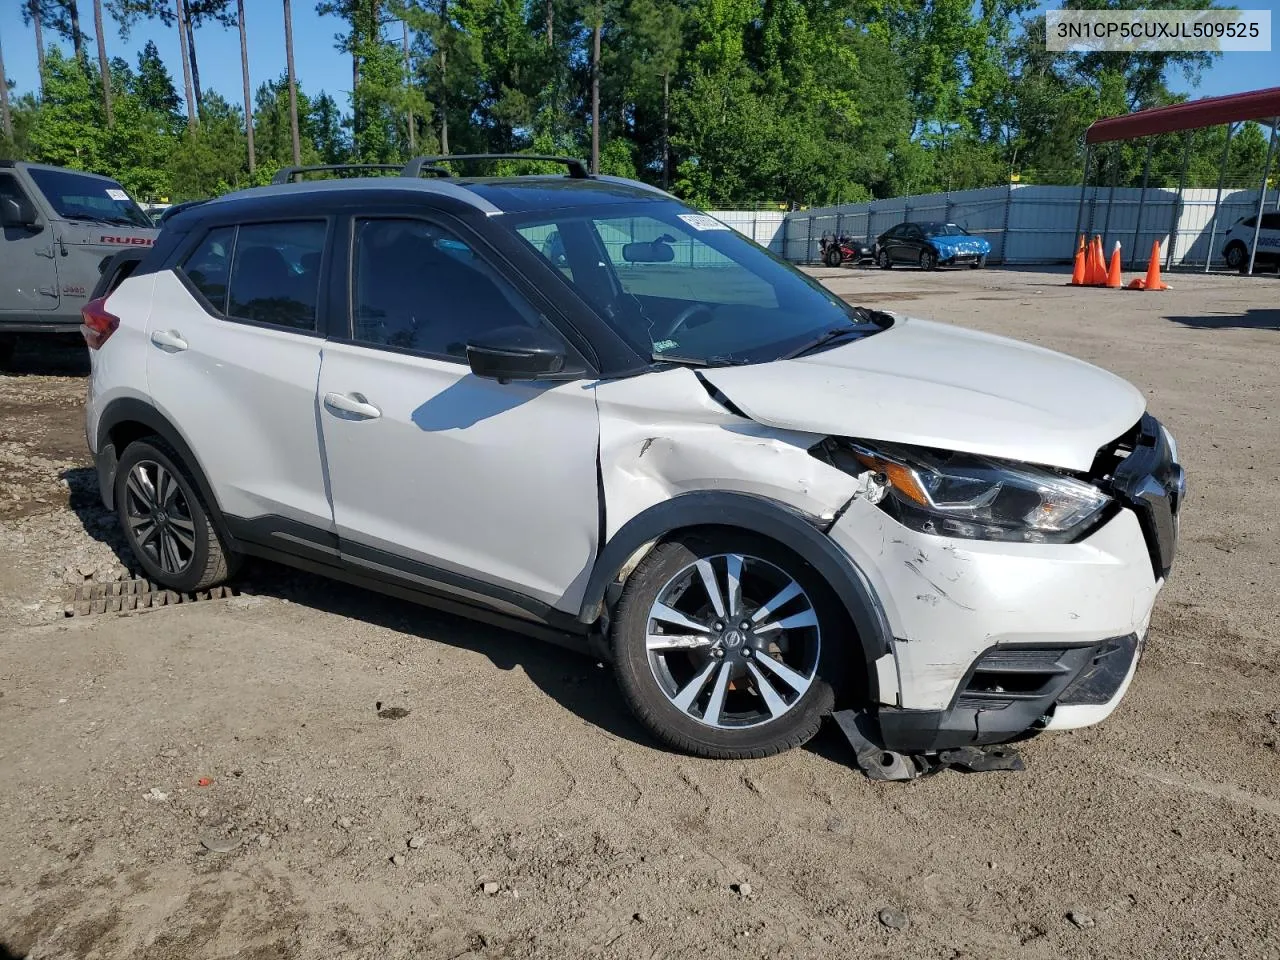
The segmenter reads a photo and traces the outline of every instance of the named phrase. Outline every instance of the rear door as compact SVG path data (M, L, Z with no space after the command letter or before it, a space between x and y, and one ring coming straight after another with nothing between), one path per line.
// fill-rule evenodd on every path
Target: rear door
M0 170L0 200L9 199L33 203L39 218L38 228L4 227L0 241L0 323L7 319L18 323L25 316L56 311L60 303L54 230L39 204L27 192L14 173Z
M158 274L148 329L147 379L154 403L185 436L235 533L259 540L268 535L311 542L317 529L332 538L332 513L325 485L317 426L316 389L324 340L317 327L331 222L319 216L207 228L187 241L177 269Z

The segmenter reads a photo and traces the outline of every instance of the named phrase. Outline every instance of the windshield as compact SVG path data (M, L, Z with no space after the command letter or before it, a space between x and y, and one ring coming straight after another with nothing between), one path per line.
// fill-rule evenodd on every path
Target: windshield
M930 237L943 236L968 236L968 232L961 227L953 223L924 223L921 227L925 235Z
M849 336L869 335L883 328L868 311L852 307L807 276L717 220L670 200L625 205L629 215L619 215L619 205L591 208L576 207L529 216L514 223L517 233L546 259L641 353L659 360L712 364L761 362L779 359L802 349Z
M122 187L114 181L68 171L28 168L29 174L58 215L67 219L78 219L149 228L153 227L153 223Z

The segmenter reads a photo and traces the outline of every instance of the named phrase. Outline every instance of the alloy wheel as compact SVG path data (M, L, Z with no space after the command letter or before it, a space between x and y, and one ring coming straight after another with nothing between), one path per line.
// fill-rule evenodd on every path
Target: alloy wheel
M133 547L144 554L166 574L179 575L189 567L194 557L196 544L196 529L189 505L176 478L171 471L155 461L143 460L132 466L126 482L126 519Z
M701 558L683 568L659 592L650 609L646 629L647 658L656 683L673 706L696 721L717 729L740 729L772 722L793 708L813 685L820 659L821 639L817 612L810 597L792 577L774 564L748 555L731 553Z

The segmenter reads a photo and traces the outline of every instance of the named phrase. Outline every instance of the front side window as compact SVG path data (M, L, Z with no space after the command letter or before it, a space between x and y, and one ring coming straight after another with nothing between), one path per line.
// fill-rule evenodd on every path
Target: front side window
M119 183L102 178L83 175L71 171L44 169L30 167L28 173L48 202L62 218L149 228L155 225Z
M847 304L805 275L726 225L673 201L660 200L627 206L629 216L618 216L616 206L599 213L571 208L530 215L512 223L516 233L567 277L581 295L639 352L656 360L670 359L709 364L760 362L779 358L833 329L877 331L866 313ZM553 235L558 238L553 251L546 241Z
M326 224L321 221L245 225L238 228L234 250L226 311L228 316L253 322L309 331L315 331L320 282L320 269L326 234Z
M1280 213L1269 213L1262 216L1262 230L1280 230Z
M465 359L467 341L487 331L515 325L538 325L539 317L510 286L459 237L434 223L408 219L359 219L355 225L353 296L354 339L359 342L459 360Z
M21 202L27 200L24 193L14 177L6 174L7 175L0 175L0 200L15 200Z

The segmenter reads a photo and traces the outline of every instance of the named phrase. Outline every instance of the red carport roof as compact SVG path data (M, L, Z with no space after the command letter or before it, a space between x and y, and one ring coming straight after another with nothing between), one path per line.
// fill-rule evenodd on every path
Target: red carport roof
M1250 92L1203 99L1150 109L1097 121L1088 128L1085 138L1086 144L1132 139L1157 134L1195 129L1248 120L1264 121L1268 124L1280 115L1280 86Z

